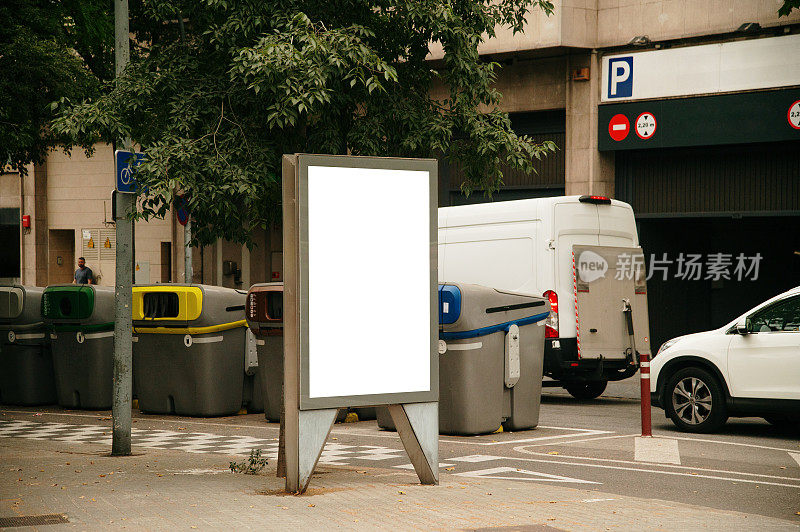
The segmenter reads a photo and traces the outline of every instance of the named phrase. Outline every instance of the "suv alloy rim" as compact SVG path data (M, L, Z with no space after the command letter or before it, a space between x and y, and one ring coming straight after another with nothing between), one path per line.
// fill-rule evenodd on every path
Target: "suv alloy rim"
M684 422L691 425L696 425L702 423L709 417L712 407L712 399L711 392L706 384L701 380L695 377L686 377L677 383L672 392L672 406L677 416Z

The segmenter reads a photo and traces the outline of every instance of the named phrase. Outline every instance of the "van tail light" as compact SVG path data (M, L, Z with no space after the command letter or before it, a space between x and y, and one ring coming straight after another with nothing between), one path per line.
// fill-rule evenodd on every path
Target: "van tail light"
M579 202L592 204L599 205L611 205L611 200L609 197L593 195L583 195L579 197Z
M545 338L559 338L558 305L558 297L555 291L549 290L542 295L548 299L550 304L551 310L549 317L545 321Z

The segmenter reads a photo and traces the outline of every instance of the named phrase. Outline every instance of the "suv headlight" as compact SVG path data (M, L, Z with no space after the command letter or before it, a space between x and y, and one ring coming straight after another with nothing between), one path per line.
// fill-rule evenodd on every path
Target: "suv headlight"
M682 337L677 337L672 339L671 339L663 343L656 354L656 356L662 352L668 349L678 342Z

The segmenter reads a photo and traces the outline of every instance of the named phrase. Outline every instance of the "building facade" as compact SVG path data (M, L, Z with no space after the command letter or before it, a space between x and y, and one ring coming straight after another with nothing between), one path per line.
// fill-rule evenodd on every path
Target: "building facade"
M523 33L500 32L480 48L483 56L500 64L496 86L504 96L500 108L510 113L515 130L539 140L554 140L560 150L540 166L538 175L524 177L508 171L496 200L567 194L595 194L615 197L633 205L641 241L652 274L648 282L652 344L656 346L670 337L721 326L754 305L800 282L800 10L779 19L780 0L559 0L551 17L533 12ZM467 199L459 194L459 168L443 168L441 205L489 201L479 193ZM432 50L432 59L441 58L441 50Z
M0 260L0 282L43 286L60 283L71 283L78 259L83 256L94 274L97 284L111 286L115 284L115 264L116 246L111 199L115 184L114 152L111 146L98 144L92 157L88 158L78 149L67 155L60 151L52 151L42 165L30 165L26 176L8 172L0 174L0 244L3 250ZM193 282L248 289L252 283L280 278L280 267L273 275L272 264L280 262L280 239L259 230L252 235L256 245L253 249L221 240L210 246L192 249ZM184 230L172 210L165 218L135 223L135 282L140 283L184 282L185 264ZM270 242L279 247L275 253L271 250Z

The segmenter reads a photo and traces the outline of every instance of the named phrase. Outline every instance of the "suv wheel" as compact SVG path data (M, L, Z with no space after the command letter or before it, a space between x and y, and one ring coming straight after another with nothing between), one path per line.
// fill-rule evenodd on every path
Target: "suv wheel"
M590 400L599 397L605 390L607 386L607 381L601 381L575 382L565 384L564 387L574 398L581 400Z
M728 416L724 392L716 377L706 370L698 367L688 367L678 371L668 379L664 392L663 399L664 407L667 415L679 429L686 432L705 433L713 432L722 426L727 420Z

